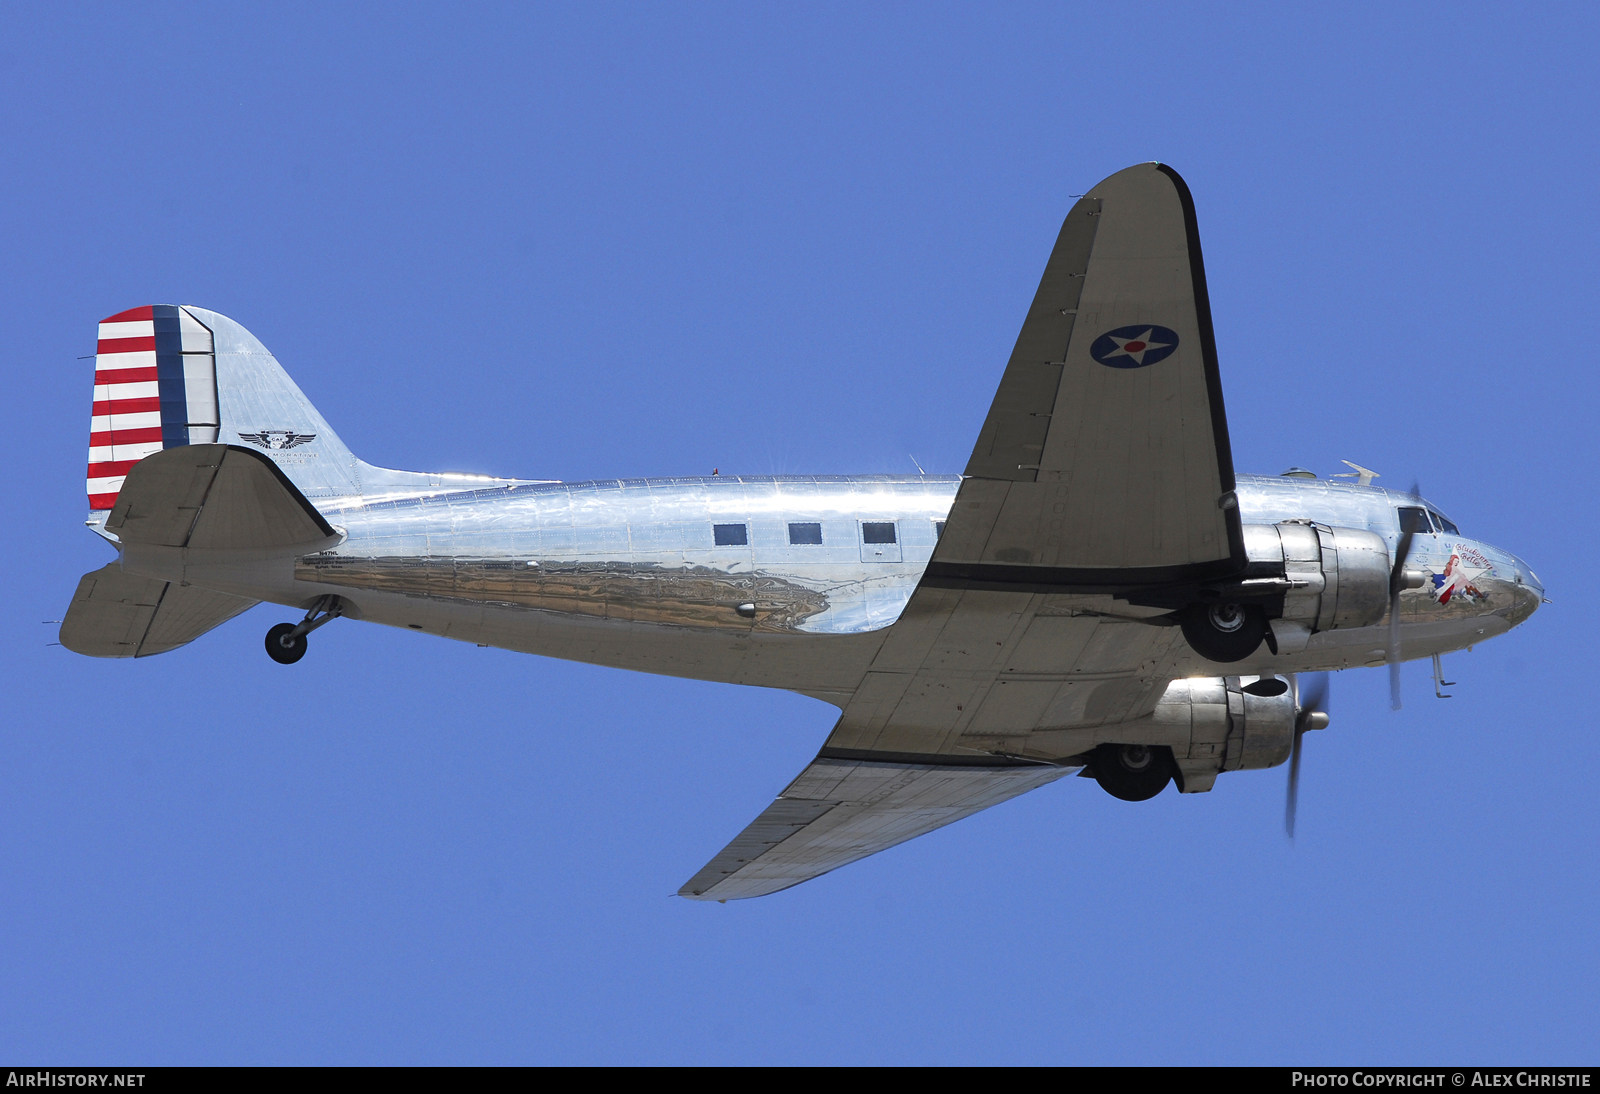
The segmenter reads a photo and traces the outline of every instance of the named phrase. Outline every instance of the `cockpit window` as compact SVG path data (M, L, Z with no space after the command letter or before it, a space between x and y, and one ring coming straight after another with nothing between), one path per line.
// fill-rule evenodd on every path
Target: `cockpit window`
M1419 507L1400 507L1398 511L1400 527L1402 533L1409 531L1416 533L1432 533L1434 529L1426 509Z
M1458 536L1461 534L1457 526L1442 514L1436 513L1431 514L1436 524L1440 526L1445 533Z

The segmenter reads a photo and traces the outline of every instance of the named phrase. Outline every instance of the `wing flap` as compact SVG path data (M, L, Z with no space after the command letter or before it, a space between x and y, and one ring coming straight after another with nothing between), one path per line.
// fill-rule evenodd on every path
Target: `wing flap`
M781 796L679 891L691 899L724 901L762 896L785 889L963 818L1081 769L999 761L983 765L941 763L942 757L853 756L825 749L794 781Z

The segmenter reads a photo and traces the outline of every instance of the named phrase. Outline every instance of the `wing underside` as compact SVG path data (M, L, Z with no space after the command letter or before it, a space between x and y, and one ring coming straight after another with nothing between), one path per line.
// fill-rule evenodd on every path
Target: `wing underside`
M1027 582L1080 589L1129 587L1204 579L1238 569L1244 561L1233 468L1197 225L1188 188L1171 168L1145 163L1112 175L1079 201L1066 219L980 435L928 577L934 580Z
M1162 164L1142 164L1109 177L1074 206L1061 230L928 569L858 685L821 754L767 810L682 889L684 896L724 900L775 892L1082 769L1086 753L1101 743L1140 742L1129 727L1149 718L1174 675L1181 643L1171 609L1190 603L1201 586L1241 571L1246 559L1194 205L1182 178Z
M680 889L680 895L701 900L743 899L777 892L960 819L1078 770L1042 764L999 762L984 767L933 762L940 757L904 758L880 755L869 758L832 754L825 749L760 816Z

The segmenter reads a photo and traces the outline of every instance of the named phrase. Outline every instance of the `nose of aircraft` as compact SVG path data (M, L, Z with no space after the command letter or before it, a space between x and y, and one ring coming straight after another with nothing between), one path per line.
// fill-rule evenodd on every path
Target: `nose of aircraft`
M1513 605L1508 619L1514 627L1533 615L1544 599L1544 587L1532 569L1519 557L1506 552L1514 571L1507 582L1513 592Z

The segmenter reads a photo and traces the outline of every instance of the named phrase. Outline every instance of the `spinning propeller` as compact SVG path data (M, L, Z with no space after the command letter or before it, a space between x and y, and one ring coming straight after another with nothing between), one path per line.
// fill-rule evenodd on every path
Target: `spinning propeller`
M1401 592L1421 587L1425 579L1423 573L1406 569L1417 529L1416 517L1410 513L1405 513L1390 575L1389 632L1387 654L1390 676L1391 705L1394 710L1401 709L1401 637L1400 614ZM1286 833L1292 840L1295 830L1300 766L1303 736L1306 731L1326 728L1328 724L1328 674L1320 673L1302 695L1297 676L1294 683L1296 715L1289 767L1285 814ZM1420 483L1412 485L1411 495L1420 500ZM1374 474L1357 467L1364 476Z
M1299 685L1299 677L1295 677L1295 695L1296 717L1289 768L1285 816L1286 833L1293 840L1295 830L1299 775L1303 736L1306 731L1326 728L1330 722L1327 711L1329 690L1327 673L1320 673L1302 696Z
M1390 582L1389 635L1387 657L1389 665L1391 704L1393 710L1401 710L1401 654L1400 599L1402 590L1421 587L1423 574L1405 570L1416 530L1414 517L1402 521L1401 534L1396 548ZM1420 500L1420 483L1414 483L1411 494Z

